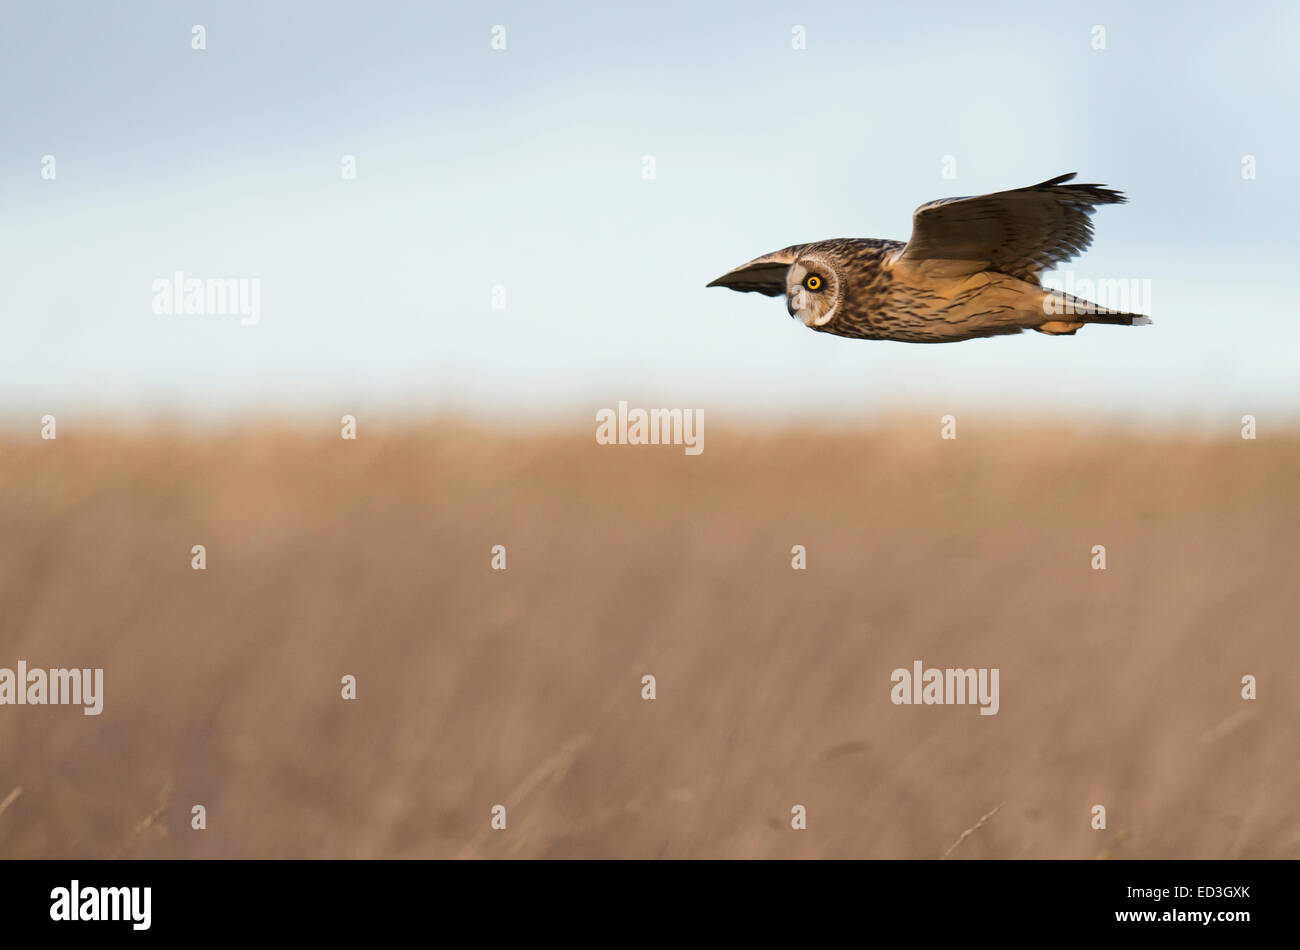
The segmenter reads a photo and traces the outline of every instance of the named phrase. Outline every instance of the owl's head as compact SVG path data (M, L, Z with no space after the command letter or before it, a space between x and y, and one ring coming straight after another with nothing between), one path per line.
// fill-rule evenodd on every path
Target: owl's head
M832 254L813 245L796 245L763 256L738 267L711 282L708 286L722 286L739 291L755 291L770 296L786 295L789 315L799 318L809 328L821 328L834 319L844 296L845 284Z
M799 318L808 328L823 327L834 317L841 300L841 282L836 269L828 260L815 256L805 256L797 259L788 269L786 275L786 285L787 309L791 316Z

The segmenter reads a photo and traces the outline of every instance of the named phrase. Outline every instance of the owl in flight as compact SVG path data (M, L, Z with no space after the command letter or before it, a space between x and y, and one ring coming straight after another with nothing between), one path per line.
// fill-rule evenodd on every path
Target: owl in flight
M925 204L914 211L912 234L907 243L878 239L834 239L786 247L736 268L706 285L787 297L787 310L811 329L846 337L921 343L943 343L1032 330L1053 335L1071 335L1086 324L1139 325L1151 323L1145 315L1113 311L1077 297L1041 287L1040 274L1082 253L1092 242L1091 216L1097 205L1126 202L1123 194L1095 184L1071 184L1073 173L1024 188L979 196L942 199Z

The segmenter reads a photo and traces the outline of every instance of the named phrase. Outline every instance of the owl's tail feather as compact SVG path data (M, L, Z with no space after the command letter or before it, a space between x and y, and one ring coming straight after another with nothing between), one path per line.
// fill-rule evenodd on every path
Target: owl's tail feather
M1146 315L1108 309L1092 302L1065 293L1056 292L1047 294L1044 300L1044 315L1050 318L1032 329L1051 335L1071 335L1084 325L1091 324L1134 326L1151 325L1151 318Z

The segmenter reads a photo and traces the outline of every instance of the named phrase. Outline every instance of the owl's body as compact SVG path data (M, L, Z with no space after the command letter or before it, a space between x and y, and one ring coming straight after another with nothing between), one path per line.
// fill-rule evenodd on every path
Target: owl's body
M1090 215L1095 204L1123 202L1122 195L1096 185L1065 185L1073 174L1027 188L973 198L945 199L922 206L915 214L912 238L907 242L873 239L837 239L787 247L744 264L708 285L787 297L787 310L813 330L846 337L919 343L954 342L1033 329L1047 334L1071 334L1089 322L1130 325L1150 322L1141 315L1116 312L1040 286L1040 272L1081 252L1091 241Z

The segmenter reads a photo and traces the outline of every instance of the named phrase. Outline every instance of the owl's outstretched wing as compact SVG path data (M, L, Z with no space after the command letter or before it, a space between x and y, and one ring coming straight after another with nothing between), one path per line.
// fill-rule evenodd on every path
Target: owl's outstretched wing
M1097 184L1068 184L1076 175L1071 173L1028 187L980 196L942 199L922 205L914 213L912 235L896 263L907 265L937 260L950 263L954 272L992 270L1036 283L1039 274L1082 253L1091 244L1093 232L1090 216L1097 205L1126 202L1124 195Z
M786 275L789 268L808 245L800 243L759 257L730 271L706 285L707 287L720 286L743 292L754 291L770 296L784 295L786 291Z

